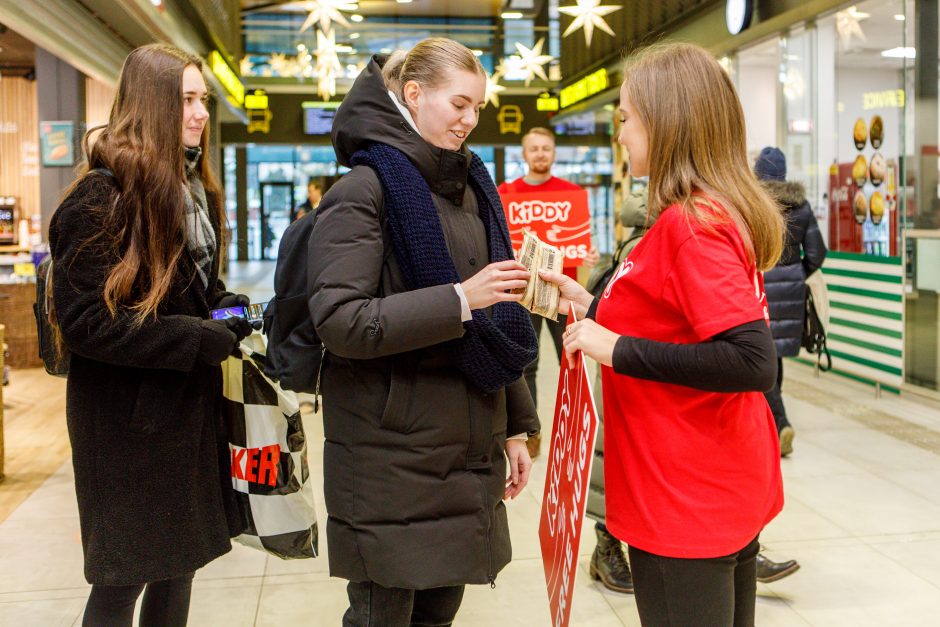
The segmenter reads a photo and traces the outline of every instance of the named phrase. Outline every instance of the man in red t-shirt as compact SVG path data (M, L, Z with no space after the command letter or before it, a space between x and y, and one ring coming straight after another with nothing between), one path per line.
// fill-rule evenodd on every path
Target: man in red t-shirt
M549 129L541 127L533 127L522 137L522 154L528 168L527 174L511 182L504 182L498 188L499 194L571 191L582 190L580 186L552 175L551 171L555 160L555 136ZM532 322L537 336L540 336L542 321L545 320L552 338L560 362L562 352L562 336L566 323L566 316L559 315L559 319L555 321L545 319L541 316L532 314ZM524 375L533 399L537 403L536 377L538 365L538 359L525 370ZM538 434L530 438L527 442L531 459L537 457L540 451L541 436ZM595 266L599 259L598 252L593 246L584 261L584 265L589 268ZM577 267L564 268L564 273L577 281Z

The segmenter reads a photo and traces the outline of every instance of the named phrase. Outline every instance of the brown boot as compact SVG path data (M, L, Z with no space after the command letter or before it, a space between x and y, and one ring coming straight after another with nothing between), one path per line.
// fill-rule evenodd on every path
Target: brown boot
M541 435L540 433L528 437L526 443L529 455L532 460L538 457L540 453Z
M628 562L620 541L609 533L606 528L598 524L595 528L597 539L597 545L592 556L589 572L592 579L598 580L607 588L614 591L624 593L634 593L634 586Z

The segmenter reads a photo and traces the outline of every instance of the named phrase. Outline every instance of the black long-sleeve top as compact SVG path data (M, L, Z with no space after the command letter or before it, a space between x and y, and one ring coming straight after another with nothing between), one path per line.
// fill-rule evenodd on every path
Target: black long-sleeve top
M774 386L777 375L777 359L770 328L764 320L755 320L721 332L706 342L687 344L662 342L622 335L615 345L612 363L615 372L637 378L685 386L706 391L731 393L749 391L766 391ZM587 312L587 318L594 318L598 302L596 298Z

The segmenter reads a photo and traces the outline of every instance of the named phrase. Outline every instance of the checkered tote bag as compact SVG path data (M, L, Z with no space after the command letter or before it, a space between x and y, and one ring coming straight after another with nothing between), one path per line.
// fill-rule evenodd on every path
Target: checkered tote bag
M318 533L313 485L308 468L306 439L296 397L293 392L285 391L263 374L263 356L252 348L250 339L241 345L241 354L229 358L222 364L224 408L231 459L232 483L247 530L234 540L284 559L309 558L318 554Z

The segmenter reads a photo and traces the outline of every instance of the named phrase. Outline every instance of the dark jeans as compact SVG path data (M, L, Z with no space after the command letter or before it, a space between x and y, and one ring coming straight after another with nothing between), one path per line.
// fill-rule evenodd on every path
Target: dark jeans
M553 321L542 316L534 314L530 314L532 322L537 338L541 338L541 328L544 321L547 325L553 341L559 361L560 361L563 349L563 335L567 321L567 316L559 315L557 321ZM536 359L524 369L524 376L530 392L536 405L538 401L536 386L536 378L539 360L537 357Z
M83 627L131 627L136 603L142 591L144 592L139 622L140 627L184 627L187 623L194 572L179 577L137 585L119 586L93 585L85 610L83 620Z
M756 582L756 559L759 549L758 537L740 551L724 557L705 559L683 559L658 556L629 546L629 559L635 585L635 595L641 623L646 627L679 627L705 625L712 627L752 627L755 622Z
M347 589L350 605L343 618L342 627L448 627L452 624L463 598L465 586L461 585L420 590L396 588L385 588L373 582L349 582Z
M769 391L764 393L766 399L772 411L776 427L778 434L785 427L790 425L786 413L782 398L783 364L783 359L778 356L778 368L777 379L774 387Z

